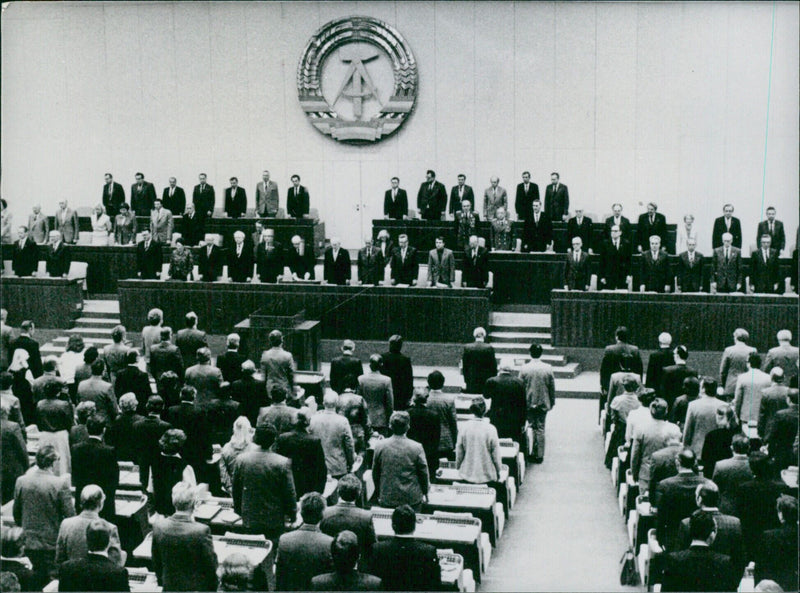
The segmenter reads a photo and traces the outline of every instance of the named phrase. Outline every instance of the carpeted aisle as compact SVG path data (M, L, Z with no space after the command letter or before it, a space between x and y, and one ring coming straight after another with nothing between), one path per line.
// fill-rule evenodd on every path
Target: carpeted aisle
M510 519L498 546L494 551L489 569L480 586L480 591L595 591L644 590L644 588L621 587L619 583L619 561L627 545L627 535L616 501L608 470L603 465L602 441L596 421L598 403L594 400L560 399L547 419L547 445L544 464L530 466Z

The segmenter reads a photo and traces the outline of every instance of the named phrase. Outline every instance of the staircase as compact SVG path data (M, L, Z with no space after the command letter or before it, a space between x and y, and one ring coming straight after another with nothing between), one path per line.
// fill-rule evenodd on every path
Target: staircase
M65 351L70 335L77 334L82 336L87 347L94 346L101 351L104 347L112 342L111 334L114 327L120 324L119 302L115 300L85 300L81 317L75 320L73 328L66 330L64 335L56 338L41 347L41 356L59 356Z

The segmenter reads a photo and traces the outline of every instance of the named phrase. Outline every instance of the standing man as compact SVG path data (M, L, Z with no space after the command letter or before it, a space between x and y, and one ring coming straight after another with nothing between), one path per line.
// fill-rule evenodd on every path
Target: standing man
M483 214L485 220L490 221L497 219L497 211L500 207L507 210L508 197L505 188L499 186L499 177L494 176L490 178L490 187L484 191L484 199Z
M660 237L660 245L666 245L666 240L667 232L665 216L657 212L657 204L650 202L647 205L647 212L640 215L638 219L637 228L637 248L639 253L644 253L648 248L654 235Z
M388 342L388 351L382 355L383 363L382 372L391 379L395 410L404 410L408 408L413 391L413 370L411 359L402 353L403 337L396 334L391 336Z
M776 220L776 210L774 206L769 206L766 210L766 220L759 222L757 229L757 237L763 237L764 234L769 234L772 239L772 245L779 253L783 251L786 245L786 240L783 222Z
M612 226L618 226L621 232L621 236L628 240L630 235L630 220L622 215L623 206L619 203L614 203L612 206L612 210L613 214L605 220L604 239L611 239Z
M428 261L428 284L432 287L442 284L450 288L455 278L455 262L453 252L444 246L444 238L440 236L435 239L435 249L430 250ZM463 211L457 213L457 216L463 215ZM465 201L465 205L469 203Z
M60 231L55 230L50 232L50 243L47 250L46 257L46 269L49 276L55 278L62 277L66 277L69 271L71 260L69 249L64 241L62 241L62 235Z
M223 262L223 253L221 247L215 244L214 235L206 234L199 248L198 269L201 280L205 282L215 282L222 272Z
M550 219L555 222L567 222L569 218L569 198L568 189L566 185L560 183L560 175L556 172L551 172L551 184L547 186L545 198L545 212Z
M277 183L270 179L270 171L264 170L262 174L262 181L257 183L256 194L256 212L258 217L276 217L279 207L279 193Z
M485 288L488 282L489 267L488 260L488 252L486 248L479 245L479 241L477 235L471 235L469 238L469 244L465 250L463 263L462 280L462 287L479 288Z
M501 363L498 375L487 380L484 389L484 396L492 401L489 415L490 421L497 429L499 438L510 438L519 442L523 442L523 434L527 413L527 407L525 385L521 379L513 375L511 365L507 363Z
M106 420L102 415L90 416L86 423L88 434L88 440L73 446L71 451L72 463L72 483L77 492L82 492L85 487L91 484L99 486L111 502L100 510L99 516L110 522L115 522L115 508L114 501L119 482L119 468L114 448L106 445L103 441L106 425Z
M207 176L204 172L199 175L199 183L193 188L193 202L198 216L205 220L212 218L215 206L215 192L214 187L206 182Z
M486 330L482 327L477 327L473 332L474 342L465 346L462 355L462 372L464 377L467 393L476 394L483 394L485 385L488 379L497 375L497 363L495 349L485 342Z
M245 215L247 206L246 189L238 187L238 177L230 177L230 187L225 189L225 194L224 207L226 215L230 218L239 218Z
M522 242L522 250L528 252L537 252L552 251L553 247L553 232L552 221L546 212L541 212L541 203L537 198L533 202L533 211L530 217L526 218L524 222Z
M125 203L125 194L122 185L114 181L111 173L106 173L104 177L105 181L102 193L102 203L106 210L106 214L113 220L119 210L120 205Z
M716 219L713 226L712 239L712 248L716 250L724 245L724 234L729 233L732 237L732 245L738 249L741 249L742 243L742 239L741 222L737 217L733 217L734 207L729 203L724 205L723 210L723 216Z
M407 218L408 214L408 201L406 189L399 188L399 177L391 177L391 188L385 192L384 201L384 217L388 219L393 219L402 220Z
M534 201L540 199L539 189L537 184L531 182L531 177L530 172L526 171L522 173L522 183L518 184L516 189L515 208L518 220L523 221L528 219L532 214L532 205Z
M351 262L349 252L345 249L341 249L341 240L337 237L331 237L331 246L325 251L323 268L324 272L324 279L328 284L343 285L348 285L351 278Z
M131 188L131 209L139 216L149 216L154 202L156 198L156 194L155 189L152 183L145 181L143 173L137 172L135 175L135 182Z
M174 228L173 214L169 209L163 208L161 199L156 198L153 205L153 209L151 213L150 222L150 232L154 240L158 243L169 245L171 241Z
M186 207L182 220L182 235L187 246L191 247L195 247L203 240L205 233L205 221L196 211L194 203L189 203Z
M643 365L638 347L628 343L628 330L624 325L615 329L615 343L606 347L601 361L600 374L601 391L600 410L604 409L610 386L611 375L621 370L636 374L641 382L643 370Z
M198 349L207 347L207 337L205 332L197 328L198 321L198 317L195 312L191 311L185 314L184 323L185 327L176 333L175 344L179 348L184 367L187 368L195 364Z
M696 238L691 237L687 239L687 250L679 255L676 292L701 292L703 288L703 255L696 251Z
M584 248L589 254L593 254L592 246L593 236L593 221L589 218L583 215L583 208L576 208L574 217L570 218L567 224L567 240L571 242L573 238L580 237Z
M748 344L749 340L749 332L742 328L737 328L733 333L734 344L725 348L720 365L720 384L724 390L724 394L731 399L734 393L737 382L739 376L747 371L749 356L757 350Z
M18 349L22 349L28 352L29 358L28 363L32 374L35 379L43 375L42 361L39 344L33 337L35 332L35 325L33 321L29 320L24 320L20 325L20 332L17 338L10 342L9 351L9 360L13 360L13 353ZM28 418L28 422L33 421Z
M33 276L38 269L39 255L38 245L28 236L28 227L20 226L18 230L19 241L13 245L12 260L12 269L15 275L20 277Z
M571 239L572 247L571 252L567 254L567 259L565 268L564 285L564 290L589 290L590 282L590 273L588 261L588 256L582 249L582 240L580 236L576 236Z
M468 200L464 200L459 211L455 212L455 231L458 245L467 250L469 243L469 237L476 235L478 231L479 215L472 211L472 205Z
M32 213L28 218L28 223L27 227L30 233L30 237L35 243L40 244L46 243L49 233L49 223L47 217L42 214L40 204L35 204L32 208Z
M347 339L342 342L341 349L342 354L332 359L330 367L329 381L331 389L338 394L342 394L347 386L346 382L348 377L352 377L357 378L364 374L363 365L358 358L354 356L355 344L352 340Z
M645 386L651 388L656 389L660 386L664 368L674 363L674 355L671 348L672 340L672 336L667 332L661 332L658 337L658 342L659 348L650 354L647 367Z
M417 201L417 206L420 217L425 220L441 220L442 216L447 204L447 193L444 185L440 182L436 181L436 173L432 170L428 170L426 174L426 181L422 183L418 192Z
M661 397L667 401L670 412L674 412L674 404L676 399L685 392L684 387L684 380L689 377L698 377L697 370L688 367L687 362L689 354L688 349L683 345L678 345L673 352L673 356L674 364L666 366L662 371L661 384L657 386L657 390L661 395ZM685 425L685 412L679 423L677 420L676 423Z
M373 245L371 236L367 235L364 239L364 247L359 250L357 261L357 269L359 284L369 284L376 285L383 280L384 272L383 260L379 249Z
M165 187L162 193L162 206L175 215L181 216L186 209L186 201L185 192L183 188L177 186L177 181L175 177L170 177L168 187ZM190 245L198 244L195 242Z
M768 351L764 367L767 372L776 367L782 368L784 373L785 382L789 385L790 380L798 375L798 360L800 353L797 346L791 346L792 336L791 330L783 329L778 331L777 336L778 346L772 348Z
M627 288L632 279L631 270L631 246L628 240L621 237L622 233L619 225L613 225L610 232L611 238L605 244L601 253L600 266L600 288L611 290Z
M142 232L142 239L137 245L136 257L138 277L144 280L149 279L157 279L161 272L163 260L161 246L157 242L152 239L150 230L146 229Z
M59 200L59 208L55 214L54 229L60 231L65 243L73 244L77 242L79 235L79 224L77 212L69 208L66 199Z
M669 293L673 282L668 259L666 252L661 249L661 238L657 235L652 235L649 240L649 250L643 253L641 262L642 266L640 282L640 292L649 291L660 293Z
M769 233L765 233L760 238L761 246L759 250L753 252L751 256L750 277L750 293L761 293L774 294L779 292L778 263L778 250L771 247L772 237Z
M309 214L310 197L306 187L300 185L300 176L296 174L291 176L292 187L289 188L287 198L287 212L290 217L295 218L301 218L305 215Z
M457 185L453 186L450 193L449 212L451 216L455 217L456 213L461 210L462 203L466 200L470 202L471 209L474 210L474 193L472 187L465 184L466 176L462 173L457 175Z
M350 472L355 460L354 440L350 423L344 415L337 413L338 394L327 392L323 399L323 410L316 412L310 420L309 433L319 439L324 456L323 466L328 468L326 473L337 479ZM306 466L306 470L310 472L311 468ZM324 478L321 483L324 489ZM323 478L326 472L322 470ZM299 414L305 414L301 410Z
M419 269L419 265L417 261L417 249L408 245L408 236L402 233L398 238L398 245L392 253L390 261L392 285L403 284L416 286Z
M722 234L721 246L715 247L712 262L713 275L712 276L712 288L717 292L722 293L739 292L742 287L742 263L741 252L739 248L733 246L734 236L732 233L726 232Z
M268 337L270 348L263 352L260 363L262 373L266 382L266 388L268 393L272 393L272 387L277 385L285 389L287 394L292 392L294 387L294 373L296 366L292 354L283 349L283 338L282 333L278 330L272 330Z
M542 463L545 451L545 427L546 415L555 406L555 392L554 375L550 366L540 360L543 350L541 345L534 343L530 348L531 360L519 372L525 388L528 421L532 424L533 432L532 457L534 463Z
M377 499L380 506L388 508L396 508L402 505L408 505L413 508L420 508L428 493L429 485L429 473L424 450L421 444L408 438L406 434L410 426L410 418L408 412L393 412L389 421L392 436L376 443L372 469ZM373 551L377 550L375 545Z
M312 250L308 248L302 238L298 235L294 235L291 239L292 247L287 251L286 258L286 264L289 268L294 280L315 280L315 264L316 260Z
M369 371L358 377L358 389L357 393L363 397L367 406L369 422L375 431L387 437L388 433L389 419L394 409L394 398L391 378L380 373L383 358L377 354L371 354L369 361Z
M250 282L252 278L254 265L254 259L252 249L246 247L244 243L245 234L238 229L234 234L234 247L229 251L228 262L228 276L231 282Z
M282 246L274 240L274 229L264 229L261 234L261 240L256 249L256 266L257 274L261 282L273 283L277 282L278 277L283 275L284 267L284 258Z

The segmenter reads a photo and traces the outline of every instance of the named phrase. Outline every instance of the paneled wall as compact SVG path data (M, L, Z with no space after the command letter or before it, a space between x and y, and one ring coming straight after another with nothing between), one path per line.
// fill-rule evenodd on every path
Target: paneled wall
M381 215L382 194L394 174L413 198L427 168L434 168L448 189L462 171L481 197L491 175L498 175L511 196L523 170L529 169L543 192L551 171L559 170L573 202L598 215L609 213L611 202L621 201L628 216L636 217L652 199L673 223L692 211L701 230L700 250L710 250L710 227L725 201L733 202L744 224L745 245L755 241L755 227L766 205L775 204L793 245L798 222L798 71L798 3L776 3L767 3L316 2L141 2L14 3L4 11L2 22L2 192L18 222L36 200L50 214L62 196L75 205L90 206L98 202L105 172L110 170L129 192L134 172L142 170L161 192L171 174L189 191L202 170L217 188L219 206L229 177L236 174L253 202L255 185L265 167L279 183L283 204L290 174L299 172L331 235L341 235L346 246L356 247L371 218ZM296 99L296 69L305 43L319 26L345 15L370 15L391 23L406 37L418 61L420 81L416 109L400 132L377 145L357 147L341 145L308 125Z

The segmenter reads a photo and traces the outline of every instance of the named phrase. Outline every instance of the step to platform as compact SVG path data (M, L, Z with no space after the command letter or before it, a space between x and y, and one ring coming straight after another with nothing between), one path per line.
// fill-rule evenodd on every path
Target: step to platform
M119 324L119 318L114 318L110 317L106 318L82 317L74 320L74 328L110 328L112 329Z
M109 338L103 338L85 337L84 335L84 340L85 344L89 345L93 345L100 348L104 347L109 344L110 344L114 341ZM55 346L64 347L68 344L69 336L60 336L54 339L50 342Z
M488 336L490 342L494 347L496 343L511 342L524 344L528 346L533 343L538 343L544 346L550 346L552 339L552 334L548 332L507 331L499 330L501 331L491 331Z
M81 335L84 339L91 338L110 339L113 330L113 326L109 327L75 327L66 331L66 335L75 334Z
M490 345L494 348L495 352L499 355L503 354L525 356L529 356L530 347L530 343L500 342L492 342ZM551 364L561 364L560 360L565 360L563 355L556 353L552 345L548 344L540 344L544 353L543 359Z
M100 319L114 319L118 321L120 316L119 303L117 300L98 300L85 300L83 308L83 316L87 318Z
M500 312L494 311L490 317L490 327L499 329L500 328L540 328L547 331L551 328L551 315L548 313L528 313ZM507 331L514 331L514 329L510 329Z

